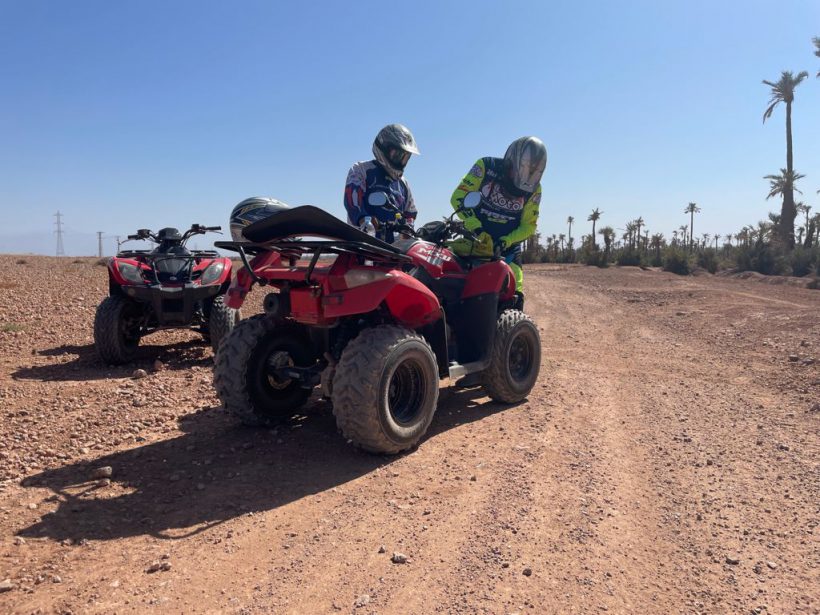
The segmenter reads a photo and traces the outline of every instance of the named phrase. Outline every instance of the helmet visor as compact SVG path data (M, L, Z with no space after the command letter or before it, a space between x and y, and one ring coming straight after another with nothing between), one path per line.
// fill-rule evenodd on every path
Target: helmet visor
M399 169L404 169L406 166L411 156L411 153L400 149L391 148L388 153L388 159L392 165Z
M543 157L539 156L533 156L533 152L529 149L526 149L517 164L513 164L511 170L511 178L515 187L521 190L531 192L535 190L542 177L545 167L545 161Z

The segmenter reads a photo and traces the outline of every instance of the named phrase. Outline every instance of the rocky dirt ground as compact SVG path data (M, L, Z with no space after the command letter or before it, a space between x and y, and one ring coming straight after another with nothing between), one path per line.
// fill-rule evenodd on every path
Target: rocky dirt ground
M528 308L542 331L544 358L540 380L527 402L510 407L492 403L477 390L445 390L430 433L414 452L391 459L355 452L337 435L328 406L319 400L272 432L243 429L220 409L211 386L212 351L191 332L166 332L150 338L133 366L112 369L97 362L92 343L93 310L106 291L105 270L90 259L0 256L0 613L819 613L820 597L820 292L705 276L682 278L653 270L541 266L527 270ZM137 367L149 375L134 380Z

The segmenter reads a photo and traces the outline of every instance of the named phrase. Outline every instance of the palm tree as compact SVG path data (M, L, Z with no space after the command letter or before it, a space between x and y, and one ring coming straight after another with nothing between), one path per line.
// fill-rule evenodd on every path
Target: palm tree
M715 244L715 249L717 252L718 248L718 245L719 239L723 236L719 234L715 234L714 236Z
M566 237L564 234L559 234L558 237L560 244L562 254L564 251L564 244Z
M785 169L781 169L780 174L763 176L770 182L770 190L767 199L780 195L782 195L784 200L784 208L779 216L770 215L773 219L777 219L778 226L782 230L785 211L785 204L788 194L792 200L791 211L791 248L794 244L793 228L797 210L793 203L793 193L796 191L801 194L803 193L795 187L796 182L805 177L803 174Z
M611 250L612 242L615 236L615 232L613 228L609 226L605 226L599 230L599 234L601 234L603 238L605 245L605 256L609 257L608 256Z
M590 239L592 246L592 250L597 250L597 244L595 240L595 228L597 220L599 220L603 212L600 212L598 208L595 208L588 217L588 221L592 221L592 233Z
M574 217L572 216L568 216L567 220L568 226L568 243L572 244L572 236L571 231L572 225L574 222Z
M811 210L811 206L806 204L801 201L796 204L796 208L798 212L804 213L806 219L805 228L808 228L809 220L809 214Z
M652 235L650 245L655 251L655 257L656 261L660 261L660 251L664 241L664 237L663 234L657 233Z
M635 225L638 238L638 248L640 251L640 247L641 229L645 223L642 217L638 217L634 222Z
M693 247L694 236L693 233L693 221L694 213L697 213L701 211L697 204L691 201L687 206L684 213L690 213L690 226L689 230L690 250L691 251Z
M794 92L796 88L809 75L805 70L795 76L789 71L783 71L780 80L776 82L772 82L764 80L763 83L771 88L771 97L769 101L769 105L763 115L763 123L772 116L773 111L779 103L783 102L786 107L786 146L787 162L786 169L790 174L794 173L793 164L792 130L791 121L791 110L794 99ZM794 222L797 213L794 206L794 198L792 186L786 186L782 193L783 199L779 232L781 239L789 249L794 248Z

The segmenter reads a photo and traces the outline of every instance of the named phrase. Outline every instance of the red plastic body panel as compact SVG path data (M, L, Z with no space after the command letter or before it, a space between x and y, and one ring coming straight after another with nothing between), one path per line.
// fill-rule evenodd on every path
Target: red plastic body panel
M512 298L515 291L515 283L513 274L508 264L503 261L493 261L481 265L471 270L467 277L467 281L462 295L463 299L490 293L499 293L500 299L505 300Z
M433 278L440 278L446 275L452 276L464 273L454 255L448 248L436 245L432 243L423 241L418 241L407 251L407 255L411 257L416 265L423 267Z

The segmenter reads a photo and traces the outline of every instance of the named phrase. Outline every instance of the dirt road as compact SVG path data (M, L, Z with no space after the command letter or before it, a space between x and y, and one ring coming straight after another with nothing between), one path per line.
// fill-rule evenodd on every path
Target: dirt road
M391 459L354 452L337 434L327 405L319 401L275 431L244 430L221 411L210 385L212 354L189 333L163 333L142 350L137 365L110 369L97 363L90 340L94 307L105 291L104 271L92 261L0 257L0 289L0 577L0 612L29 613L819 613L820 600L820 292L703 276L683 278L651 270L542 266L527 270L527 308L541 328L544 356L541 378L528 401L510 408L490 402L479 390L445 390L430 433L415 452ZM90 478L100 466L112 466L111 481ZM136 366L149 371L147 378L131 378ZM392 563L393 553L406 555L406 563Z

